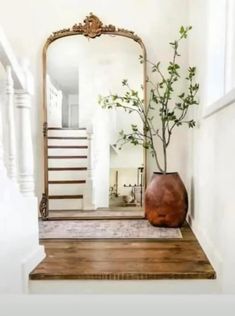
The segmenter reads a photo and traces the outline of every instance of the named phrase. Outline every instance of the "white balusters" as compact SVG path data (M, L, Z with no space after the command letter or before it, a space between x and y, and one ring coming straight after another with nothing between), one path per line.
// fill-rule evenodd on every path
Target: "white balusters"
M17 150L18 158L18 181L20 190L22 194L26 197L32 197L35 195L34 191L35 187L34 182L34 169L33 148L32 141L31 118L31 95L33 92L33 79L31 74L28 68L29 64L27 60L23 60L21 67L24 74L25 80L25 84L24 89L19 90L15 90L15 100L17 120L17 138L18 152Z
M6 70L7 75L5 92L6 94L6 102L5 106L6 110L6 124L8 140L7 149L7 162L8 176L14 181L16 181L17 174L16 163L16 139L15 126L14 105L14 86L12 77L11 68L12 67L8 66L7 65Z
M94 210L93 197L93 181L92 162L92 145L93 131L91 127L90 126L87 130L88 150L88 155L87 153L88 158L87 173L86 185L84 193L84 198L83 202L84 204L83 209L86 210Z
M17 111L18 121L18 170L18 179L20 190L23 195L27 197L34 196L34 166L33 155L32 138L31 123L30 114L31 102L31 97L29 93L25 91L16 91L15 95L15 99Z
M12 69L10 66L6 66L6 72L5 95L4 99L5 101L4 112L1 107L0 119L2 114L2 119L0 122L0 169L4 169L3 154L3 143L5 148L7 171L9 178L16 182L18 179L19 188L23 195L28 197L30 196L34 196L34 172L33 155L32 138L30 113L31 103L31 96L33 88L32 85L32 80L26 64L23 64L21 70L25 77L25 85L21 89L15 90L12 75ZM4 123L4 141L2 138L2 123ZM17 175L17 166L18 168L18 178ZM15 115L17 119L17 123L15 120Z

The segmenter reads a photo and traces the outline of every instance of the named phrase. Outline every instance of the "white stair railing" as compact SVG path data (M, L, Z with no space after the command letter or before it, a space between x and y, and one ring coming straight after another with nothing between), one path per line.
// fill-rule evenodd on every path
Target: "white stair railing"
M4 106L4 111L2 111L2 120L4 124L3 128L4 132L4 148L6 157L5 161L9 178L18 183L20 191L25 197L31 197L35 196L34 187L35 189L34 178L34 165L32 141L31 118L31 96L33 92L33 81L31 73L29 72L27 63L20 65L16 59L2 30L0 28L0 61L6 73L5 86L4 91L5 89L4 103L2 107Z
M34 174L34 166L31 124L31 98L33 83L32 77L26 65L20 65L17 60L8 41L0 27L0 68L1 80L5 75L4 82L4 86L1 90L0 107L0 190L2 194L0 201L0 211L1 225L5 230L0 229L0 242L2 246L0 256L0 268L4 276L1 280L0 289L0 293L23 293L27 292L29 274L45 256L44 247L39 245L38 220L38 201L35 195L34 189L35 185ZM7 243L2 243L2 240L11 242ZM18 182L18 186L14 185Z
M21 90L23 91L17 91L15 95L15 101L17 110L18 120L18 170L18 181L20 190L23 195L27 197L34 196L34 176L33 153L32 138L30 112L31 106L30 99L30 95L27 91Z

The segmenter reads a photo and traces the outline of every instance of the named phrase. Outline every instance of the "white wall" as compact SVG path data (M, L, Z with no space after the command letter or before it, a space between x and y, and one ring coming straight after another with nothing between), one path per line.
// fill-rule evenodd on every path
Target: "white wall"
M199 119L199 127L194 132L190 140L187 133L184 129L179 129L173 138L172 146L169 150L169 170L178 170L189 188L192 182L191 215L192 225L200 241L216 267L221 287L224 292L235 292L235 255L233 250L235 242L234 226L235 222L235 214L234 210L235 198L234 190L235 184L235 166L234 162L235 148L235 110L234 103L211 116L207 118L202 118L202 109L209 105L206 102L211 80L221 81L221 77L209 77L208 46L208 18L209 14L207 6L208 2L204 0L123 0L116 1L104 0L97 1L65 0L49 1L45 0L37 1L24 0L18 1L10 0L6 1L0 0L1 7L0 16L1 23L12 45L18 56L27 57L30 61L36 82L36 93L34 98L33 115L33 130L37 186L37 190L39 197L43 189L42 160L43 151L42 144L42 128L41 67L41 55L43 43L52 31L71 26L77 22L81 22L89 12L95 13L107 24L111 23L118 26L133 30L142 38L146 46L148 54L150 60L168 62L171 54L168 42L176 38L179 26L191 24L193 29L190 35L189 64L197 66L199 70L198 77L200 84L200 106L197 115ZM182 48L180 61L185 69L188 64L188 52L186 42ZM148 171L149 177L156 168L154 162L149 158ZM188 19L188 4L190 4L190 19ZM230 59L225 60L228 64L233 58L230 52ZM194 145L192 149L189 145L191 141ZM229 76L234 80L232 71ZM217 32L211 32L212 36Z
M45 0L36 1L24 0L18 1L12 0L6 1L0 0L1 7L0 14L1 25L5 29L7 36L18 56L27 57L30 61L35 80L35 85L36 91L34 99L33 114L33 129L36 175L37 182L36 188L39 198L43 189L43 175L42 118L42 66L41 57L43 44L52 31L72 26L74 24L82 21L86 15L92 12L102 19L104 23L111 24L133 30L142 38L146 46L150 59L154 60L158 59L163 61L168 61L170 52L168 42L176 38L179 26L187 24L187 0L121 0L117 1L103 0L98 1L66 0L49 1ZM187 149L183 140L182 147L185 147L179 157L174 153L170 154L173 162L172 169L179 170L185 179L185 157L187 154ZM156 169L155 165L150 158L149 165L149 175ZM187 65L187 57L182 57L182 64ZM185 56L186 52L186 46L183 46L182 55ZM177 136L173 141L177 143Z
M110 142L109 133L107 133L109 126L109 115L108 111L98 108L95 112L93 119L92 126L93 130L92 151L91 155L92 159L93 179L93 186L94 202L95 208L108 207L109 205L109 180L110 158Z
M225 87L224 76L217 76L211 77L210 68L209 66L215 57L221 56L218 68L227 64L228 60L223 59L222 52L217 50L211 50L210 43L214 43L214 39L208 40L208 36L217 38L217 32L210 33L209 16L209 7L210 1L198 0L196 1L190 1L190 23L193 27L190 43L190 63L196 65L199 70L198 78L200 83L200 107L197 116L198 116L199 126L194 132L191 139L194 144L192 164L192 202L191 217L193 228L206 252L209 256L214 265L218 274L218 278L221 289L224 293L235 293L235 269L234 271L235 257L234 247L235 241L234 227L235 223L235 214L234 210L235 200L235 166L234 162L235 150L235 102L215 113L207 117L202 116L209 107L213 109L213 104L208 103L208 93L215 84ZM234 58L235 50L233 50L233 59L228 63L234 62ZM222 88L222 94L227 93ZM215 70L217 66L215 62L214 66ZM223 5L223 1L219 2ZM226 66L224 70L226 74Z
M1 190L0 209L0 263L0 294L19 294L26 293L28 289L28 278L29 274L32 270L43 258L45 256L43 247L39 246L38 235L37 212L38 214L37 199L35 198L23 198L18 189L6 175L6 174L0 171L0 186Z

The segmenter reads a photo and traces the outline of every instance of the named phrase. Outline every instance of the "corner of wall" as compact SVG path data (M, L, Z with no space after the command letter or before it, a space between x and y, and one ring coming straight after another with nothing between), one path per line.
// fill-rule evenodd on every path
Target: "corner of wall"
M21 266L22 274L22 292L27 295L28 291L29 275L36 266L44 259L46 255L44 250L44 246L38 245L38 246L34 248L30 254L28 254L28 256L22 260Z

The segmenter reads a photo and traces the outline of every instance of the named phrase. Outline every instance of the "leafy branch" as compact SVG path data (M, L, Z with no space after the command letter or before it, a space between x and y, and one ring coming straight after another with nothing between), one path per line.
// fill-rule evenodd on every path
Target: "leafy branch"
M161 62L154 63L148 60L145 60L151 67L152 76L157 75L154 81L147 78L147 83L150 88L149 100L146 106L143 99L139 95L138 91L131 89L127 79L122 80L122 84L125 90L123 95L113 94L99 97L99 102L103 108L108 109L120 108L129 113L137 112L143 124L142 128L134 124L131 125L131 132L126 134L123 130L119 134L120 138L117 141L116 145L120 150L125 144L130 143L134 145L140 145L150 151L160 172L167 173L167 149L170 143L173 131L177 126L186 125L190 128L195 127L195 121L186 119L190 107L199 104L196 98L199 88L199 84L195 83L196 67L189 67L187 70L187 75L184 79L186 84L184 92L176 96L175 89L176 84L181 78L180 72L181 68L177 61L180 56L178 49L180 42L188 37L188 33L193 27L185 27L181 26L179 33L179 38L173 42L170 42L170 45L173 50L172 58L167 67L166 74L161 70ZM160 163L156 146L156 137L161 141L164 160L163 167ZM157 128L154 124L154 117L156 117L156 112L160 117L161 127ZM139 56L140 63L145 63L144 56Z

